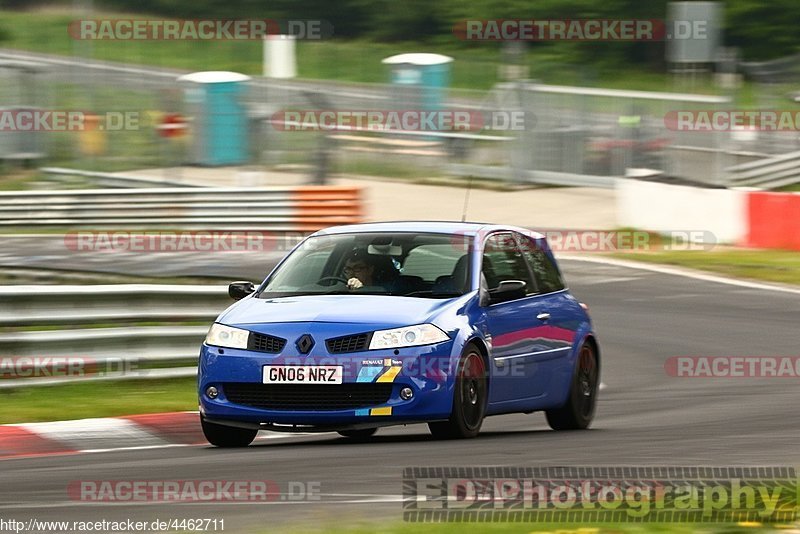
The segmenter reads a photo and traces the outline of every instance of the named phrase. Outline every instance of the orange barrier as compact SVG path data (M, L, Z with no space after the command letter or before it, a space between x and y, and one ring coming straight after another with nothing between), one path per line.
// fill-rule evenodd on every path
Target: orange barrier
M182 229L245 229L293 232L313 232L330 226L363 222L364 216L361 186L279 186L242 188L220 187L146 188L84 190L0 191L0 228L34 228L48 227L139 229L159 228Z
M747 207L748 229L746 239L746 247L800 250L800 194L768 192L749 192L747 200Z
M328 226L363 222L362 189L357 186L302 186L294 189L292 198L300 231L315 231Z

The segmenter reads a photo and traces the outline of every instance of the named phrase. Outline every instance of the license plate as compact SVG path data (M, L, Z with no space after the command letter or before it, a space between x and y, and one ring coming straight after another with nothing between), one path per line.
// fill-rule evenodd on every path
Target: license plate
M263 383L280 384L341 384L343 375L343 366L303 366L293 365L289 366L271 365L263 366Z

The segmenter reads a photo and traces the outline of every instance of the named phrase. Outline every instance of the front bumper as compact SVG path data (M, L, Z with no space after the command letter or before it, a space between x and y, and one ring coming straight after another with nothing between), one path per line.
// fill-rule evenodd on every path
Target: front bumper
M200 413L210 422L273 430L322 430L367 427L440 420L449 417L452 407L454 375L453 342L448 341L440 344L394 350L378 350L332 355L326 353L315 355L282 354L277 355L245 350L213 347L204 344L201 348L198 375ZM378 384L390 392L386 401L375 405L330 409L326 406L298 408L283 405L279 409L259 407L240 402L233 402L226 394L226 385L239 384L257 388L262 382L264 365L340 365L343 371L342 386L350 384ZM399 396L402 388L410 388L414 395L406 401ZM215 399L207 397L206 390L212 385L219 391ZM336 384L322 386L333 390L325 395L336 395ZM290 385L300 393L307 384ZM314 427L310 428L292 428L293 425Z

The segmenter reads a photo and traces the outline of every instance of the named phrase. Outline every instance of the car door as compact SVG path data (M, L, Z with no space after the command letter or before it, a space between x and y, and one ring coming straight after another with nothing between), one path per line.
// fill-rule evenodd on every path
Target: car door
M572 367L569 358L581 321L580 305L567 289L553 256L544 238L536 238L521 234L515 234L538 289L538 301L537 316L539 320L537 332L548 351L538 355L536 359L541 363L537 371L539 375L536 379L545 385L543 395L549 395L549 389L563 383L572 373Z
M490 408L500 411L525 407L525 403L544 394L547 390L546 373L540 372L551 355L553 346L547 334L548 330L547 321L540 317L547 312L547 306L539 296L539 289L523 255L517 237L511 232L501 232L492 234L486 238L483 249L481 273L482 294L490 295L498 289L502 281L521 280L527 284L524 293L502 301L483 299L486 326L491 342L491 373L489 399Z

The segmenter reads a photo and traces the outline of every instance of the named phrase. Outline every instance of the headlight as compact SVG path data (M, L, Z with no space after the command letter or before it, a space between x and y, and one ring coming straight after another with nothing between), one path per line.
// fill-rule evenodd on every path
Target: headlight
M248 344L249 331L220 324L214 323L209 330L205 340L205 344L222 347L246 349Z
M369 347L369 350L405 347L424 345L442 342L449 339L446 333L437 327L431 324L423 324L393 329L374 331Z

